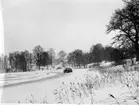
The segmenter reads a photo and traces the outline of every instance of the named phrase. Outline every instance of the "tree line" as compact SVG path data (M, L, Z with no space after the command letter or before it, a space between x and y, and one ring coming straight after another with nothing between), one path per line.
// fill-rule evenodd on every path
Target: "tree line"
M125 59L130 59L134 58L134 56L136 55L132 54L132 57L130 52L131 50L132 49L116 48L115 48L111 46L107 46L103 47L102 44L98 43L99 44L94 45L91 47L89 52L86 52L86 53L81 50L78 49L68 54L68 63L74 67L76 66L80 67L82 66L87 67L87 64L94 63L96 63L98 66L102 61L109 62L114 62L115 66L116 65L123 63Z
M53 68L54 66L55 65L62 64L60 65L65 66L67 59L66 60L67 53L64 53L66 52L62 50L57 54L57 58L54 49L51 48L47 51L43 50L45 49L39 45L36 46L35 46L31 53L28 51L27 50L23 51L17 51L10 53L8 54L10 55L5 55L0 57L0 62L1 66L0 70L4 69L4 72L23 72L35 70L40 70L41 67L45 67L49 68L49 67Z
M131 49L119 48L115 48L111 46L105 46L105 48L102 44L98 43L98 44L92 46L88 52L83 52L82 50L78 49L75 50L67 54L66 52L62 50L57 54L55 52L52 48L47 51L43 51L45 50L39 45L34 47L33 52L31 53L28 51L27 50L19 52L20 51L13 52L8 54L10 55L6 56L3 56L3 60L1 56L1 58L0 60L3 61L5 72L22 72L31 71L34 69L32 68L40 70L40 67L47 67L47 69L50 65L52 67L56 65L60 65L64 67L69 66L81 68L82 67L86 68L88 64L93 63L99 64L100 63L103 61L111 62L115 62L115 64L120 64L121 61L125 59L132 58L136 55L133 55L131 56Z
M21 72L31 71L34 65L38 68L36 69L40 69L41 66L47 66L52 64L52 52L51 48L50 51L44 51L42 47L39 45L35 47L34 46L33 53L31 53L28 51L27 50L19 52L20 51L17 51L13 52L8 54L10 55L6 55L0 58L1 62L3 61L5 72L12 72L16 71Z

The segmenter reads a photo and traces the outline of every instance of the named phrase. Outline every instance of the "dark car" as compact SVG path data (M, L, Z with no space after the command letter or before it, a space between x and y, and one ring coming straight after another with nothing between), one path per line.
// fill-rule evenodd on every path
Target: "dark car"
M63 72L65 73L69 73L73 71L72 70L71 68L65 68Z

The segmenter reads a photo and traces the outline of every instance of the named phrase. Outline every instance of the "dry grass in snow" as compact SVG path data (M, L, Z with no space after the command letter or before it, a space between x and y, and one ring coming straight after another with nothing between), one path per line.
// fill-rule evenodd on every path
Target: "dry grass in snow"
M130 105L139 105L139 73L137 70L127 71L123 68L120 66L121 67L104 68L93 70L94 71L89 70L88 72L83 72L85 73L81 76L80 77L78 76L73 79L69 82L62 82L61 86L53 91L54 99L55 99L55 103L66 104L105 104ZM44 99L40 100L37 101L32 98L33 99L28 99L27 103L49 103L49 99L48 101L46 97Z

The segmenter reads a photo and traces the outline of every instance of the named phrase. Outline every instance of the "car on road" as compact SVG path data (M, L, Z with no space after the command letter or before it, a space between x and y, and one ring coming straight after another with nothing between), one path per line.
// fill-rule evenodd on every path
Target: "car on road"
M66 68L65 68L63 72L65 73L69 73L72 72L72 69L68 67Z

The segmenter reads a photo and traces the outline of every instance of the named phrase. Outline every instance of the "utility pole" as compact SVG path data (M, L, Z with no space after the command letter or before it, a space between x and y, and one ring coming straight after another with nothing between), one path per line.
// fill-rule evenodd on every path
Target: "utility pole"
M3 21L3 17L2 10L3 12L2 4L2 0L0 0L0 54L4 54L4 32Z
M2 0L0 0L0 59L1 57L0 62L0 69L3 70L4 70L4 34L3 21L2 10L3 12L2 5ZM0 71L0 72L4 72L2 71Z

